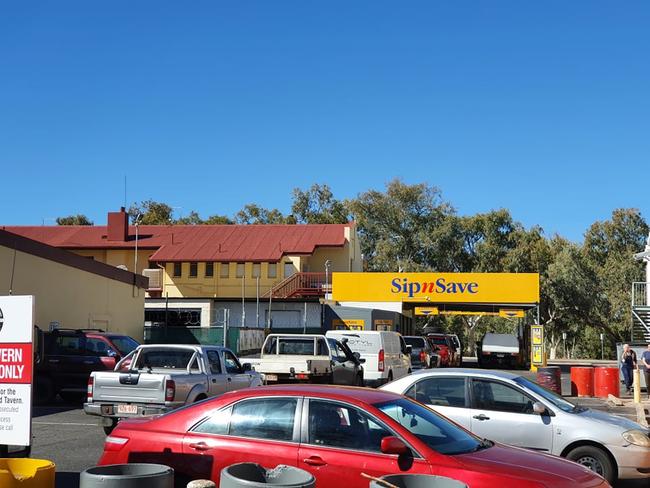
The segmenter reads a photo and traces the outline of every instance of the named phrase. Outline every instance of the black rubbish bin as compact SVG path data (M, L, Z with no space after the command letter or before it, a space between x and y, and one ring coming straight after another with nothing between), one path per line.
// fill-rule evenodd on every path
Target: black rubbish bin
M253 463L240 463L225 468L221 471L220 482L220 488L252 488L272 486L280 488L315 488L315 480L313 476L306 471L296 468L284 465L280 465L273 469L267 470L259 464Z
M154 464L135 463L133 464L121 464L101 466L91 468L84 471L80 474L80 488L174 488L174 470L166 465Z
M459 481L445 477L429 475L407 474L400 474L396 475L387 475L379 478L401 488L468 488L467 485ZM370 481L370 488L385 488L385 486L375 481Z

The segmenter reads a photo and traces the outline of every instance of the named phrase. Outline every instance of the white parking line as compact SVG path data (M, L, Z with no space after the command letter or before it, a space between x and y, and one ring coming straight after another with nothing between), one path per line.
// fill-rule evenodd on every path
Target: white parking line
M99 426L98 424L86 423L76 423L72 422L68 423L64 422L44 422L34 421L31 423L41 425L57 425L78 426Z

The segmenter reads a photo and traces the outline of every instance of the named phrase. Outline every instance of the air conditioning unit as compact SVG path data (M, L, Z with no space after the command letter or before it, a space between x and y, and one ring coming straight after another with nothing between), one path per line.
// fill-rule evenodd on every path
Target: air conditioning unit
M162 273L163 269L143 269L142 275L149 279L149 284L148 289L162 289L162 280L163 276Z

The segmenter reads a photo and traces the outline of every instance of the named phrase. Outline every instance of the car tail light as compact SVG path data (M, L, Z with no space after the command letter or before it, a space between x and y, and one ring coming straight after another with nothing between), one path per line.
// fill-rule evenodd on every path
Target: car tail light
M295 375L296 379L303 380L307 380L309 379L309 375L308 374L300 373Z
M420 362L425 363L426 361L426 355L425 351L421 351L419 355Z
M92 403L93 397L94 378L91 375L88 379L87 388L87 401Z
M174 380L166 380L165 387L165 400L166 402L170 402L174 400L175 392L175 384Z
M128 443L129 439L127 438L115 436L108 436L105 441L104 450L107 451L118 451L124 447Z
M384 349L382 349L379 351L378 358L378 371L384 371L384 362L385 358Z

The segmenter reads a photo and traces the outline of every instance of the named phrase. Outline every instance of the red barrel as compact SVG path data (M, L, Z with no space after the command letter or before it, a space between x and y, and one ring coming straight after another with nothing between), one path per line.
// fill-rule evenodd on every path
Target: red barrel
M611 394L618 397L620 394L619 370L615 367L596 367L594 374L594 393L596 397L603 398L607 398L608 394Z
M571 396L586 397L592 397L594 394L594 367L571 367L570 377L571 379Z
M547 367L537 367L537 383L543 387L547 389L551 390L561 395L562 394L561 383L561 372L560 367L556 366L551 366Z

